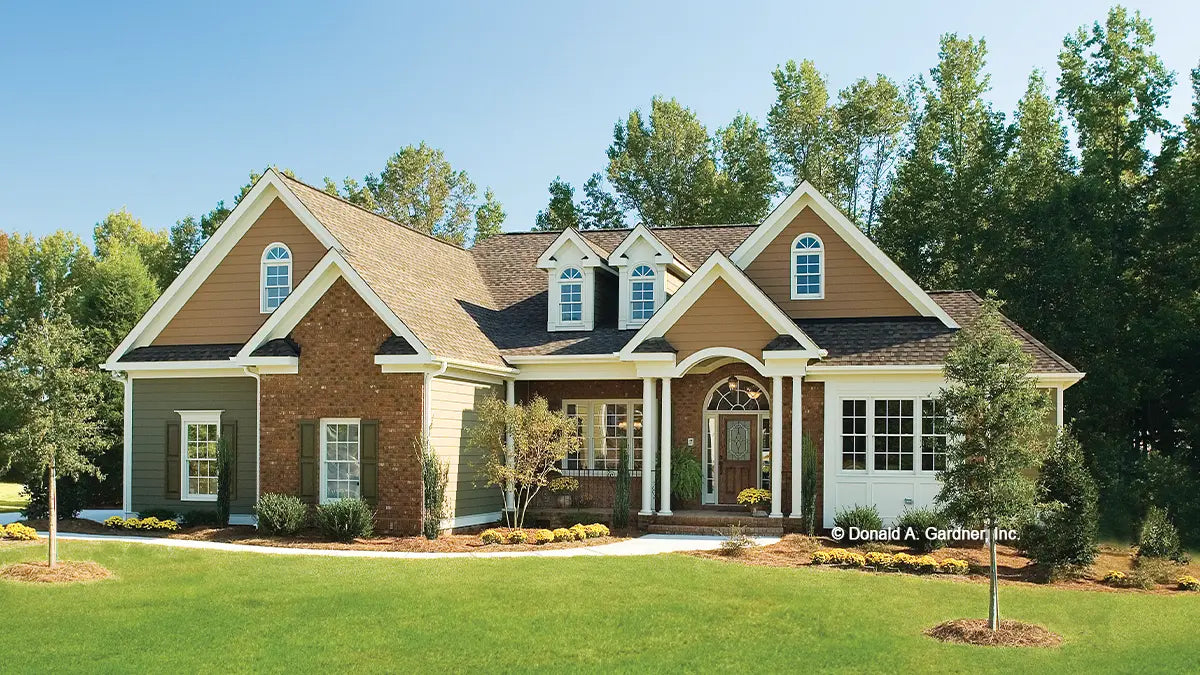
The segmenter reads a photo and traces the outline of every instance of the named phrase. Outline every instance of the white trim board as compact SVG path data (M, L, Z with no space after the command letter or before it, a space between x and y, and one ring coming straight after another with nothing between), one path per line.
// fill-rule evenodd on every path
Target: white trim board
M807 181L803 181L792 193L788 195L738 247L729 258L740 268L745 270L762 252L806 207L810 208L885 280L923 316L938 317L946 327L959 328L958 324L928 294L885 254L824 196Z
M151 344L242 237L276 198L283 202L327 249L345 250L332 234L303 204L287 186L282 177L273 169L268 169L260 178L177 277L159 297L108 357L106 364L113 364L123 355L134 348ZM123 370L118 366L110 370Z

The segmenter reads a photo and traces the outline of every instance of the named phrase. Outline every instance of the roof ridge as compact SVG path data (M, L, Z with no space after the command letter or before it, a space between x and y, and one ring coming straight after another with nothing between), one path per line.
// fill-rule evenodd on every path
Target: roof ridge
M696 225L689 225L645 226L652 231L695 229L717 229L741 227L758 227L752 223L722 223L720 224ZM563 230L528 230L526 231L502 231L495 236L511 236L535 234L550 234L555 235L560 234ZM575 228L580 234L585 235L594 233L617 232L632 232L637 226L622 228L605 228L583 229Z
M322 189L296 178L280 173L284 178L317 192L326 197L330 198L382 220L390 224L395 225L432 240L464 252L470 252L465 247L449 242L383 215L349 201L338 195L331 194Z

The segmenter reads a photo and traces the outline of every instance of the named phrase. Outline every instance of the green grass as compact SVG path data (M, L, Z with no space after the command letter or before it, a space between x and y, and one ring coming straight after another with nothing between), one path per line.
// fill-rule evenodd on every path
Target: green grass
M67 541L61 545L63 558L96 560L114 572L117 578L93 584L45 587L0 581L0 604L6 617L4 672L165 672L333 670L634 671L790 670L856 672L1183 672L1195 667L1200 596L1089 592L1023 586L1002 588L1002 616L1043 624L1066 637L1061 649L996 649L943 644L922 636L922 630L946 619L983 616L988 606L986 585L901 575L874 575L838 570L751 567L679 555L653 557L404 561L281 556L168 549L150 545ZM0 545L0 563L41 558L45 543Z
M10 483L0 482L0 513L5 512L13 512L18 511L24 507L27 501L20 493L23 485L16 483Z

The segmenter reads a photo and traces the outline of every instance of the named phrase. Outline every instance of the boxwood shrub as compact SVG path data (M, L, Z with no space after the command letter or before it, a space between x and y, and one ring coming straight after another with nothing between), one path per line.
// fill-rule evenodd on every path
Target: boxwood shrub
M374 512L366 502L360 499L352 498L332 501L317 506L314 513L314 520L317 527L326 538L336 541L349 542L356 538L370 537L373 533L373 522Z

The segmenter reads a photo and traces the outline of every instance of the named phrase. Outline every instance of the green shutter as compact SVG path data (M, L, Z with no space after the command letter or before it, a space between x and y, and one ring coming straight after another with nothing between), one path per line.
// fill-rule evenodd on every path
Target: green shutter
M231 503L237 499L238 456L237 445L237 423L236 421L223 424L220 431L220 437L226 441L229 451L233 457L233 469L230 479L229 496Z
M318 484L319 476L317 463L319 454L317 433L318 423L314 420L302 420L299 424L300 499L308 503L316 503L318 499Z
M378 494L377 484L378 444L380 422L372 421L361 421L360 438L360 492L362 499L373 506L377 504Z
M167 422L166 427L165 450L165 477L164 496L168 499L180 499L181 466L181 439L180 424L176 422Z

